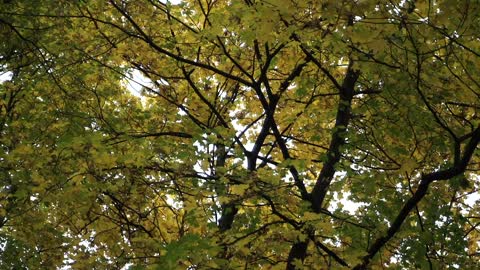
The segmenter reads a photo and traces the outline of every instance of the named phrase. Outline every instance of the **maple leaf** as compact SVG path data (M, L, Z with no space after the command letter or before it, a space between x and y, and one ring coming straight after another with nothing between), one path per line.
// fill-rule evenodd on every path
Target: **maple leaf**
M238 1L119 1L20 1L0 2L0 162L0 269L46 268L213 269L303 269L450 268L477 269L478 231L478 175L480 131L479 105L480 50L478 33L480 6L464 1L308 1L304 0Z

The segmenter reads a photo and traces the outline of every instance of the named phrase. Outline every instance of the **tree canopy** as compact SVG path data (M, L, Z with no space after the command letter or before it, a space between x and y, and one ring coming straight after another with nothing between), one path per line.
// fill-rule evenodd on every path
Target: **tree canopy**
M316 0L184 0L173 3L159 0L0 1L0 109L0 269L422 269L480 269L479 155L476 149L480 140L480 4L475 0L387 0Z

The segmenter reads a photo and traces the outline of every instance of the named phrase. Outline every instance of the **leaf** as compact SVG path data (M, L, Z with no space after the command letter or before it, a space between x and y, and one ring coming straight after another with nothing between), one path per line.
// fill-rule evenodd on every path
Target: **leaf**
M249 187L249 185L247 184L238 184L236 185L232 185L230 189L232 194L240 196L243 196Z
M417 168L418 164L417 163L414 159L406 159L408 160L404 161L400 169L401 172L406 173L410 173Z
M340 1L273 0L265 1L140 1L42 1L1 1L0 38L0 269L108 269L113 268L164 269L273 269L295 264L297 269L338 269L347 264L350 268L393 269L480 269L476 256L480 237L477 227L480 205L475 203L479 188L480 101L478 95L480 68L479 20L480 6L467 1L438 0L433 1Z

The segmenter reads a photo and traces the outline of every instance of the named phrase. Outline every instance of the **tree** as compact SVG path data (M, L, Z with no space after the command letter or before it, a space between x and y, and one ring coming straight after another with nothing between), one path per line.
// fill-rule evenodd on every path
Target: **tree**
M478 195L479 155L475 152L480 139L479 115L480 73L479 5L472 1L325 1L287 0L256 1L184 0L176 4L156 0L62 1L22 1L4 1L0 4L1 68L10 78L1 83L1 165L2 183L0 193L0 267L7 269L97 268L168 269L373 269L419 268L423 269L478 268L480 209L473 201ZM140 97L133 95L127 84L144 77Z

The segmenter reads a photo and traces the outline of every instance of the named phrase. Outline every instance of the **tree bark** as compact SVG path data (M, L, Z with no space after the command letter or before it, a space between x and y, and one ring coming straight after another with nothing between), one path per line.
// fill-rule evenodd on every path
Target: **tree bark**
M340 149L345 143L344 139L351 116L351 103L354 93L354 87L359 75L358 71L352 70L353 62L350 62L348 69L340 89L340 100L337 109L336 121L334 126L331 140L329 148L326 153L327 159L324 163L321 171L313 189L309 197L311 198L311 207L313 212L320 213L324 199L325 199L329 187L335 173L335 166L340 159ZM297 242L291 248L287 261L287 270L292 270L296 269L294 265L295 260L299 260L303 262L307 254L307 250L309 242L308 237L306 240Z

